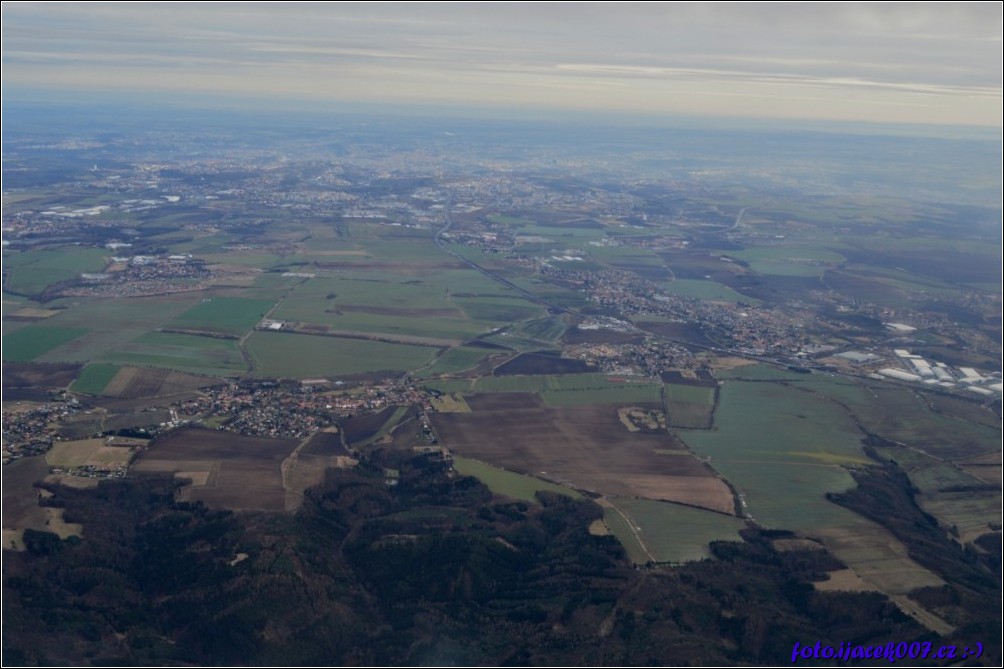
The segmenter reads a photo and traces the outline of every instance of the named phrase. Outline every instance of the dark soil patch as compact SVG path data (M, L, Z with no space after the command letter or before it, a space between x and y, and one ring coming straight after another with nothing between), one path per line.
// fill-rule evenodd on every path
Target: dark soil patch
M601 405L566 407L544 407L535 395L527 393L472 394L466 398L473 413L433 414L431 418L443 444L456 453L503 467L597 493L671 500L731 511L731 492L704 463L692 455L668 432L632 432L619 420L617 406Z
M181 499L189 501L199 500L212 507L239 510L282 511L286 509L281 464L297 445L297 440L254 437L222 431L197 428L183 428L154 440L132 465L130 472L136 474L182 472L204 479L196 485L189 485L179 495Z
M327 432L318 432L311 438L300 452L301 456L305 455L326 456L346 456L350 455L342 443L341 435L339 433Z
M347 419L342 426L346 442L351 445L367 440L375 436L396 411L397 406L389 406L377 413Z
M522 354L498 367L493 372L493 376L522 375L575 374L595 371L596 367L582 360L570 359L538 354Z
M669 323L658 323L640 322L636 324L639 328L670 339L683 342L688 342L702 346L711 346L715 343L707 338L698 324L677 322Z
M632 344L641 344L644 340L644 336L639 334L623 332L607 329L589 329L571 328L563 335L563 342L569 345L589 343Z
M19 387L34 387L65 388L78 376L83 366L79 364L64 364L4 362L2 366L2 385L3 389Z

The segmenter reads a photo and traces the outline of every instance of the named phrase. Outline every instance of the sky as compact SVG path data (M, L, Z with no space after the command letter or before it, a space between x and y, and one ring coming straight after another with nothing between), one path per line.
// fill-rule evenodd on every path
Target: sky
M507 110L585 111L658 117L720 117L936 124L1002 127L1002 3L481 3L113 3L4 3L2 10L4 100L37 98L60 99L194 100L235 104L275 103L429 105Z

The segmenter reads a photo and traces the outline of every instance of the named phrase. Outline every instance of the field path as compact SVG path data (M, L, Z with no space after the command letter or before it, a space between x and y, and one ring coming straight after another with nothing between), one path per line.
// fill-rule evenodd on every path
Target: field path
M237 346L248 367L247 376L253 377L256 367L254 360L246 348L246 342L249 336L254 333L257 328L257 324L237 340ZM280 296L266 312L260 321L270 318L272 313L282 302L288 296L289 290L295 289L295 285L280 295ZM304 278L299 285L309 280Z
M314 435L312 434L304 438L282 462L280 468L282 482L282 486L286 493L287 498L285 503L286 511L294 511L299 507L302 502L302 492L294 489L290 480L290 475L297 463L300 451L310 442Z
M636 526L632 519L613 503L605 498L600 498L595 501L599 506L612 509L620 515L627 525L637 543L642 550L648 557L650 561L657 562L655 556L651 553L639 534Z

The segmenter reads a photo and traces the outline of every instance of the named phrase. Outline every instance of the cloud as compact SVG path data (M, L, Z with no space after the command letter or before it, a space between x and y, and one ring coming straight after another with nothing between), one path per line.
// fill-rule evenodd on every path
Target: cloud
M323 3L319 4L227 3L131 3L61 4L5 3L3 7L4 87L51 87L69 93L78 88L130 89L145 93L217 89L254 95L366 101L400 101L637 110L649 113L737 113L721 107L722 97L752 96L757 115L858 119L1001 125L1001 15L994 3L909 4L527 3ZM868 118L869 110L880 107L883 113ZM775 98L774 110L762 100ZM605 94L617 88L622 98Z

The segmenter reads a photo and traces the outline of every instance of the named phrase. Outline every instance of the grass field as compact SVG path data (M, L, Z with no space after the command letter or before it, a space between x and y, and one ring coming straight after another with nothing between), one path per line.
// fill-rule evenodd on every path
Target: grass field
M542 306L521 298L488 298L484 297L470 298L458 298L453 300L471 320L496 323L508 323L538 316L544 311Z
M4 254L3 263L11 271L5 288L15 293L30 295L42 292L46 287L62 281L76 279L80 273L99 272L107 265L108 250L69 246L54 250L32 251L18 253Z
M1001 492L989 492L979 493L960 492L956 493L942 493L932 498L921 496L918 502L924 510L934 516L947 527L953 528L959 539L965 542L970 541L983 534L994 531L994 527L1000 527L1002 500Z
M477 478L483 482L492 492L514 498L536 503L536 491L542 491L554 492L580 500L583 496L575 490L534 477L509 471L477 460L458 456L454 456L454 469L459 473Z
M147 332L119 348L108 352L99 358L103 361L127 365L151 366L196 373L229 376L246 372L247 366L237 347L237 342L233 340L175 333Z
M206 298L179 316L168 324L171 328L238 334L244 334L256 324L272 306L272 302L268 300L218 296Z
M491 351L481 348L465 347L461 346L452 348L446 351L435 360L432 365L420 371L419 376L425 378L442 374L451 374L469 369L475 366L489 355Z
M124 299L100 298L67 298L52 301L49 305L59 310L58 314L46 320L45 325L49 327L78 328L88 330L83 335L41 356L45 362L71 362L114 361L105 357L114 355L126 348L138 337L163 326L168 321L198 302L197 294L185 293L152 297L139 297Z
M31 361L52 350L85 334L88 330L81 328L65 328L46 325L47 326L29 326L21 328L3 336L3 359L8 361L23 362Z
M905 548L890 532L853 512L824 499L825 492L846 490L855 484L843 466L869 464L858 443L862 435L842 407L824 397L778 383L728 381L721 388L714 430L679 432L686 442L731 482L744 501L752 519L764 526L796 530L823 539L828 548L866 581L883 592L902 595L917 587L940 584L942 580L907 557Z
M826 491L840 492L854 485L851 476L839 465L869 463L859 443L862 436L846 413L836 404L784 385L734 381L722 385L715 430L680 432L681 436L700 455L710 459L712 466L728 478L746 498L749 511L757 521L769 527L805 530L824 524L844 511L823 498Z
M606 498L610 506L605 508L604 518L611 530L626 547L631 543L640 543L645 559L637 561L639 551L628 549L634 562L645 562L649 560L677 563L700 560L711 556L707 545L713 541L741 541L738 531L745 525L742 520L721 514L672 503L638 498ZM622 522L617 522L617 515Z
M2 294L2 314L7 315L12 312L19 310L29 305L37 305L37 303L30 301L24 296L20 295L16 295L9 293L4 290Z
M706 429L711 427L713 418L715 388L677 384L664 384L663 390L670 426L678 428L687 428Z
M105 363L93 363L87 365L82 371L80 375L73 383L70 388L73 392L79 392L92 395L99 395L119 371L121 367L117 365Z
M922 396L912 389L879 381L861 381L816 374L807 375L791 374L792 385L833 398L846 406L869 432L919 448L940 458L952 460L1000 451L1001 433L998 422L996 428L983 421L967 420L963 414L949 415L930 410ZM748 367L734 371L740 374L756 368Z
M57 442L45 455L45 460L50 466L74 468L86 466L107 467L127 466L132 459L134 452L132 448L121 446L108 446L104 438L87 439Z
M706 300L712 300L751 304L760 304L760 300L741 294L722 284L711 280L689 279L678 279L660 284L664 291L683 297Z
M539 307L517 297L484 297L481 293L498 294L503 289L496 284L486 284L483 276L470 270L423 268L419 267L399 276L388 275L388 271L353 270L350 277L316 277L293 289L272 314L276 319L326 325L336 330L461 339L476 336L511 321L541 313Z
M256 363L255 375L261 377L305 378L320 376L330 376L383 371L399 373L419 368L428 363L438 351L434 348L354 339L267 332L255 332L247 339L247 350Z

